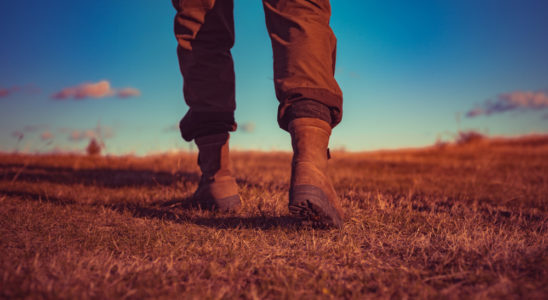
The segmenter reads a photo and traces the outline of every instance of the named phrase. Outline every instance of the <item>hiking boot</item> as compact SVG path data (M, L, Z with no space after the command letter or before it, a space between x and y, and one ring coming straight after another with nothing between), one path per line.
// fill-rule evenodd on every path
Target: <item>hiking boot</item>
M289 197L289 210L291 214L299 218L309 221L317 225L332 226L341 228L343 223L343 212L340 206L338 197L327 175L328 145L329 139L331 132L331 126L326 122L322 120L314 118L297 118L289 123L288 128L292 141L292 145L294 153L292 163L292 170Z
M200 183L192 198L194 204L204 209L215 210L225 212L236 212L240 210L241 204L236 181L232 174L231 165L229 157L229 133L218 134L199 137L195 139L196 144L199 150L198 160L198 164L202 172Z

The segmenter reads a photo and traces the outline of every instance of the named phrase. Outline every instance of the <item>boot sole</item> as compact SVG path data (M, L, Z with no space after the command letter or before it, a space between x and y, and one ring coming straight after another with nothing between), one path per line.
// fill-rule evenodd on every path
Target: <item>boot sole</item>
M311 222L314 226L324 226L342 228L343 223L341 218L336 210L330 203L326 194L318 187L311 185L298 185L293 188L291 194L289 208L290 214L302 220Z

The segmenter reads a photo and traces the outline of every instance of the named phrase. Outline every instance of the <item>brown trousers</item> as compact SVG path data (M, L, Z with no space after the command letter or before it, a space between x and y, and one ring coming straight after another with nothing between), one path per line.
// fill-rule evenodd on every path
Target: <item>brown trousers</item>
M234 114L235 106L235 80L233 62L230 50L234 43L233 0L171 0L177 11L174 24L175 35L178 42L177 51L181 70L184 80L183 90L185 99L190 108L180 123L181 132L184 139L190 141L196 137L204 135L235 130ZM287 130L287 118L283 118L295 103L301 102L316 103L329 109L331 126L335 126L340 122L342 115L342 93L334 77L336 53L336 39L329 25L331 9L329 0L263 0L266 23L272 44L274 59L274 79L276 95L279 101L278 121L281 128Z

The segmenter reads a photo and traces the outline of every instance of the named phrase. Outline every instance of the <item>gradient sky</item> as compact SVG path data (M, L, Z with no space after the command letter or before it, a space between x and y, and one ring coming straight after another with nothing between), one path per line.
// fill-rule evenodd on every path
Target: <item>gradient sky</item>
M472 129L492 135L513 135L548 132L548 0L377 1L335 0L332 4L332 27L339 40L336 77L344 93L343 122L334 131L330 147L352 150L367 150L431 145L439 138L450 140L459 129ZM182 79L179 73L172 27L174 12L170 1L126 0L52 1L1 1L0 9L0 151L63 151L83 149L99 125L105 140L107 153L116 154L134 153L139 154L189 148L174 128L187 109L182 98ZM232 135L232 148L290 150L289 137L276 124L276 102L272 81L272 52L264 21L261 1L237 0L235 4L236 44L233 50L237 83L237 119L240 129ZM109 81L112 94L99 98L55 100L52 96L67 88L103 81ZM120 98L116 93L125 88L138 89L140 96Z

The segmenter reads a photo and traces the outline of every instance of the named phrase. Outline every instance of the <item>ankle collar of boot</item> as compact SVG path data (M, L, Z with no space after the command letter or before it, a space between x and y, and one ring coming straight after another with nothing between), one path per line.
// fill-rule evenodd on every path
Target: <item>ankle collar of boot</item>
M216 144L220 144L221 145L227 142L229 138L229 133L222 133L218 134L203 136L195 138L195 143L199 146Z
M296 128L303 127L314 127L319 128L325 130L329 133L331 133L331 128L330 124L323 120L316 118L298 118L293 120L288 124L288 128L289 132L293 132Z

